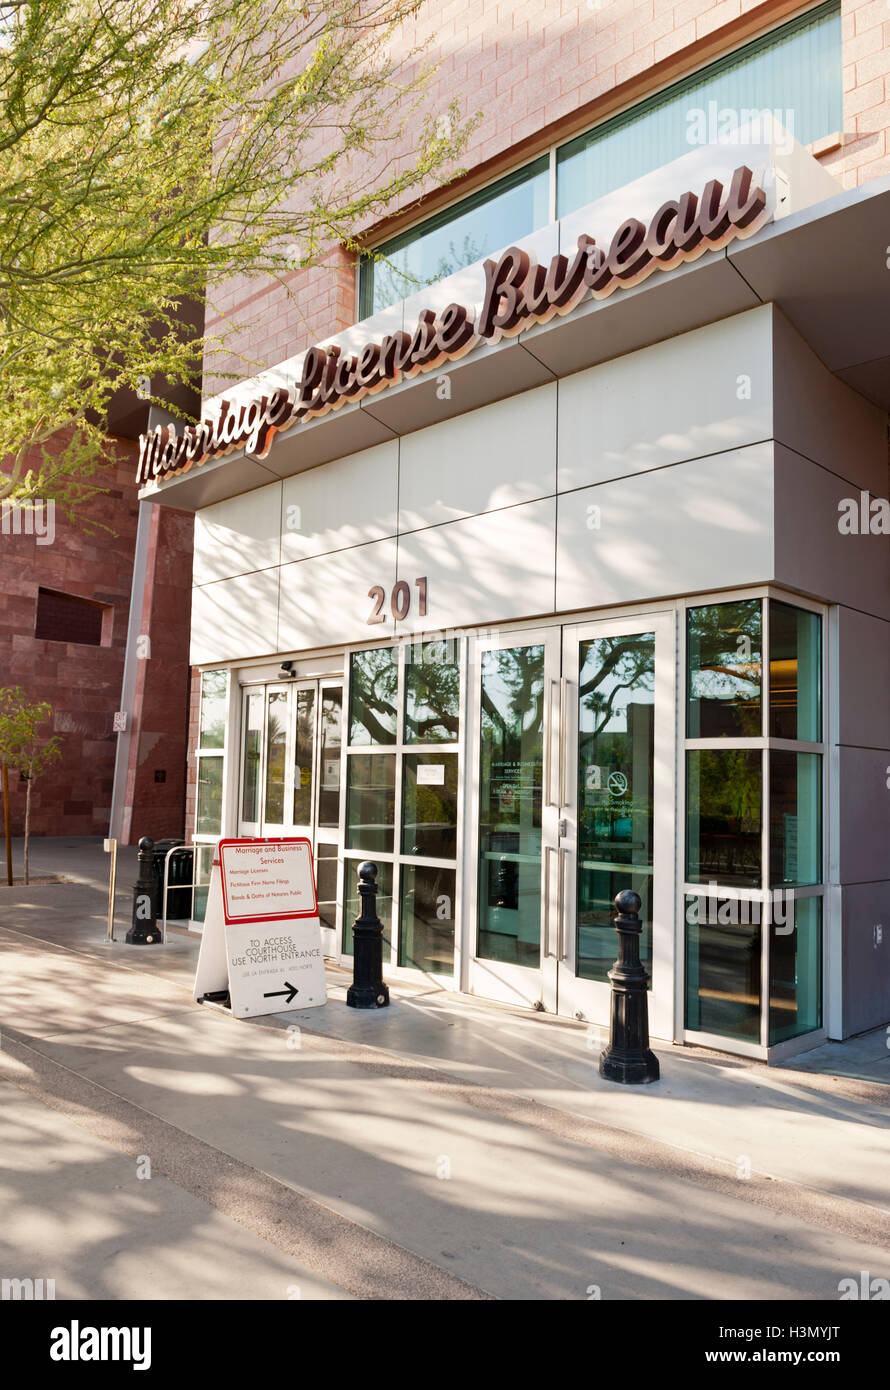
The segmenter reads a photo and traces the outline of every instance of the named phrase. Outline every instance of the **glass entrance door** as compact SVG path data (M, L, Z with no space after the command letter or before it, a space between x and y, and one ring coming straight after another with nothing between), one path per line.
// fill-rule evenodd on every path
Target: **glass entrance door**
M476 934L469 970L470 991L506 1002L555 1009L559 927L561 858L558 837L558 782L559 629L544 629L526 633L513 633L497 642L477 642L474 665L476 746L473 753L477 836L473 852Z
M564 712L561 843L567 871L563 889L558 990L558 1012L602 1025L608 1024L610 989L608 973L618 954L612 902L618 892L629 888L641 897L641 958L650 976L649 1023L653 1036L672 1038L674 1015L674 902L673 898L674 794L674 617L661 613L636 619L568 626L563 632Z
M243 836L306 836L314 844L319 908L326 952L334 950L342 877L342 842L340 796L342 682L320 680L296 681L244 688L242 698L242 743L238 833Z

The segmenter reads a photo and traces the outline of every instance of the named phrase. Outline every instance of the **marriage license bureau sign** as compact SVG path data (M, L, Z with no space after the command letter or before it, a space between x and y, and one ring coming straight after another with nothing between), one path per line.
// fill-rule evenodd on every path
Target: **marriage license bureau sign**
M232 1014L241 1018L325 1004L326 988L311 844L305 837L264 840L222 840L212 870L195 983L196 1001L228 992Z
M636 285L657 270L665 271L757 230L769 215L767 195L746 165L735 168L728 189L716 178L708 182L699 196L690 190L664 203L647 222L631 216L618 227L607 247L598 245L593 237L582 233L573 256L556 254L547 265L537 264L520 248L510 247L497 259L484 261L484 291L478 320L466 306L451 302L440 314L422 309L414 333L400 330L365 345L357 354L342 355L339 345L313 346L304 356L301 382L297 393L283 387L236 406L223 398L214 416L178 432L172 424L141 435L137 482L140 486L241 448L256 459L266 458L276 434L393 384L462 357L482 341L494 342L572 310L587 294L601 300L620 288Z

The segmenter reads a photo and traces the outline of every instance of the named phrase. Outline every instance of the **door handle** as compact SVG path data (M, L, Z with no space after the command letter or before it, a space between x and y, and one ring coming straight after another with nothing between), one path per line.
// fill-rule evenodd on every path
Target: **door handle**
M559 806L566 806L571 805L570 790L567 784L568 721L569 701L569 688L572 683L567 678L563 677L560 682L560 717L559 740Z
M553 726L554 688L561 684L557 679L548 680L544 730L544 808L558 807L558 803L553 799L552 790L553 776L552 757Z
M544 895L545 907L544 952L545 958L553 958L559 961L564 959L563 909L564 905L564 866L568 851L562 847L548 846L545 850ZM553 937L550 905L551 891L551 857L554 853L557 857L556 912L556 950L553 949Z
M557 946L556 957L557 961L562 961L565 957L563 923L564 925L564 866L568 851L561 846L557 849Z

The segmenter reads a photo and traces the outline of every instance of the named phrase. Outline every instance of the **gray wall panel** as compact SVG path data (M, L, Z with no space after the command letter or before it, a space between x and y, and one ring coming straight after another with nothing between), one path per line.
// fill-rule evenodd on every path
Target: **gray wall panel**
M777 443L775 477L776 580L829 602L838 602L884 618L890 618L890 544L886 535L842 534L839 528L839 502L859 496L844 480Z
M849 886L843 890L843 1036L850 1036L885 1024L890 1017L890 881ZM882 926L882 942L876 946L874 929L876 923Z

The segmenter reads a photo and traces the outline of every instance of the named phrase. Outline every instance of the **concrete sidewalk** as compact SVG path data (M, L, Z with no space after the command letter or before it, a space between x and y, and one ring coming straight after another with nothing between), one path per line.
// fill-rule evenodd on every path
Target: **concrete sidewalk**
M103 944L105 902L100 886L88 883L0 891L0 949L3 953L3 1077L27 1097L121 1154L150 1154L156 1172L187 1196L266 1243L272 1274L244 1274L256 1297L281 1296L278 1260L293 1261L292 1284L306 1288L306 1297L586 1298L595 1286L604 1298L836 1298L839 1279L863 1270L886 1277L890 1268L890 1214L886 1198L888 1096L886 1059L865 1039L844 1076L826 1053L813 1070L776 1069L682 1048L658 1047L663 1080L652 1087L622 1088L603 1082L596 1071L602 1039L585 1025L458 998L441 991L396 986L391 1009L363 1013L345 1008L346 976L330 972L328 1005L241 1023L190 998L197 939L173 934L164 948ZM112 1204L131 1203L145 1185L132 1178ZM180 1257L188 1264L191 1226L182 1224ZM17 1222L17 1248L27 1243L27 1223ZM257 1252L242 1250L245 1270Z

